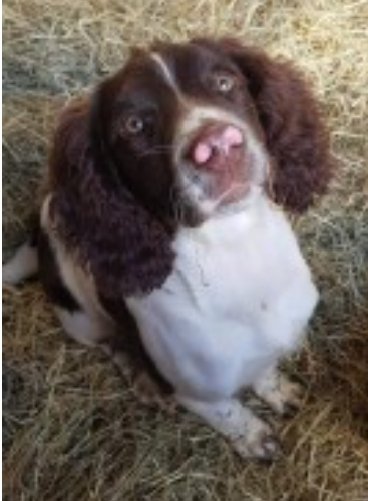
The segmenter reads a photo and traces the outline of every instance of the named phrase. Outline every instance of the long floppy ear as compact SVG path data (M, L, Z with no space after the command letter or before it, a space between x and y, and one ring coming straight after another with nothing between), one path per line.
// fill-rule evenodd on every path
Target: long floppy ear
M55 227L69 250L75 252L81 263L92 275L95 280L98 290L107 300L114 301L133 294L145 293L162 284L170 272L174 256L170 246L170 237L158 221L154 219L114 177L108 154L99 142L99 108L98 98L92 107L91 101L74 102L66 108L61 117L55 135L49 170L52 196L51 213ZM91 124L98 124L92 134Z
M321 115L318 104L311 91L310 86L296 69L290 63L274 61L262 51L241 45L238 41L231 39L223 39L216 42L219 48L232 58L246 78L249 90L257 107L260 121L265 133L266 145L271 157L272 165L271 195L276 202L295 212L302 212L314 203L315 197L325 192L333 170L333 163L330 151L328 133Z

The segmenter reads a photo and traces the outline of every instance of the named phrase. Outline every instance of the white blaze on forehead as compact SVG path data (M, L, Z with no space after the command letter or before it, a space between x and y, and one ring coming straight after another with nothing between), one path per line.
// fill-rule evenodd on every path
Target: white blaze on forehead
M166 83L172 88L179 100L184 100L184 99L176 82L173 72L172 72L162 56L155 52L153 52L150 56L158 66L165 79Z

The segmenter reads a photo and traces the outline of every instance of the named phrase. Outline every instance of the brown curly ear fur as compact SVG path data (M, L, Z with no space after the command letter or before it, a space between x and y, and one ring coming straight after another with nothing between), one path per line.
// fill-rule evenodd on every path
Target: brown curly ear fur
M233 59L247 80L250 93L254 99L265 134L267 148L271 157L272 165L271 195L277 203L292 211L302 212L313 204L315 197L325 192L333 170L333 164L330 153L328 133L321 116L317 102L312 94L310 86L296 69L289 63L272 60L263 51L243 46L237 41L232 39L222 39L217 42L217 46Z
M161 285L170 272L174 256L170 247L170 237L158 221L154 220L151 216L122 185L114 186L109 179L108 166L99 164L97 169L94 154L92 150L90 129L91 105L90 101L75 101L66 108L60 119L55 135L49 170L49 186L52 193L51 212L54 224L64 243L71 251L76 252L83 266L91 272L95 280L98 291L108 301L116 301L132 294L147 292Z

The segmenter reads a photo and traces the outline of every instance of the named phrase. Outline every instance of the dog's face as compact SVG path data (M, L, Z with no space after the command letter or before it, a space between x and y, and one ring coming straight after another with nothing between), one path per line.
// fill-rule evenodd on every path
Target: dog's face
M121 71L102 82L91 98L67 106L59 121L50 158L48 188L54 194L52 208L59 231L70 247L78 247L81 259L85 259L106 296L119 298L158 287L165 281L173 265L172 238L179 224L196 226L215 214L251 209L261 193L291 211L303 213L325 189L332 174L328 135L309 85L291 64L274 60L262 51L228 39L215 40L205 39L182 44L156 44L148 51L136 51Z
M157 45L151 51L134 53L124 68L101 85L96 95L95 112L92 118L92 127L95 135L94 140L103 148L103 156L110 157L110 168L114 169L119 180L149 211L164 219L171 219L184 224L197 224L219 211L233 210L250 202L265 182L268 174L268 155L264 143L264 132L260 124L256 105L248 88L249 82L234 60L224 52L198 41L182 45Z

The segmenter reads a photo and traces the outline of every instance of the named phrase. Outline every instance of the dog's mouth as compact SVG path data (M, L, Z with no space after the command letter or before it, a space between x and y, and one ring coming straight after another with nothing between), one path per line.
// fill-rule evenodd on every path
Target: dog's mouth
M202 198L216 201L216 206L237 202L246 196L250 187L252 156L250 151L248 151L244 133L240 128L232 124L215 122L202 127L192 136L185 150L186 163L189 167L191 181L201 189Z

